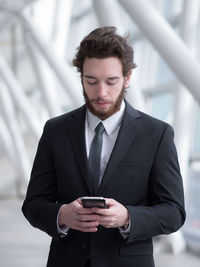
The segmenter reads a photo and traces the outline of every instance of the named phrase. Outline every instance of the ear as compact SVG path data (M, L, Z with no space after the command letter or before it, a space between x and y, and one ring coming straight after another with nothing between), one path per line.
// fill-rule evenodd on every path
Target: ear
M125 77L125 84L124 82L125 88L128 88L130 83L132 72L132 68Z

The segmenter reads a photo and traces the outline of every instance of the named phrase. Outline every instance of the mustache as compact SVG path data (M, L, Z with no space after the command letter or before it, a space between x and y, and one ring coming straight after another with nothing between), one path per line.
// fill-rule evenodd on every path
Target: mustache
M112 102L106 99L100 98L88 99L87 97L87 102L91 103L94 102L104 102L109 103Z

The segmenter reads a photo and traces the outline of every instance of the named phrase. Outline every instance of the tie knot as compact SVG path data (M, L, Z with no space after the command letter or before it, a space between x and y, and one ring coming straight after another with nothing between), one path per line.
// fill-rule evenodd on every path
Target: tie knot
M101 121L96 127L95 130L96 134L102 134L105 129Z

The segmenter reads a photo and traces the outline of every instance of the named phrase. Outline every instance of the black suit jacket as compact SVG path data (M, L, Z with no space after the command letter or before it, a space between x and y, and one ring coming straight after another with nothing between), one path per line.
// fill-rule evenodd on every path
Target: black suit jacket
M75 266L82 267L86 259L90 257L92 267L154 267L153 256L152 237L163 234L169 234L177 230L183 225L185 218L183 190L177 155L173 139L173 131L171 126L134 109L126 102L125 114L122 123L114 148L107 166L97 195L114 199L126 206L129 211L131 222L130 236L126 240L120 234L118 229L107 229L101 226L96 233L85 233L70 229L68 235L62 239L58 234L56 222L59 209L63 203L69 203L82 196L91 195L91 189L87 171L87 164L85 142L85 106L71 112L50 120L46 124L38 148L34 163L26 197L22 209L26 217L32 225L44 231L53 237L49 253L48 266L53 267Z

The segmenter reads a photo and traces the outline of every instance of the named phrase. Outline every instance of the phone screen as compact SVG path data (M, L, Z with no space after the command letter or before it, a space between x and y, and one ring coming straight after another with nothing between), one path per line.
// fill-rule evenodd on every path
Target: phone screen
M103 208L107 208L106 202L104 198L102 197L82 197L81 200L84 208L90 208L94 207Z

